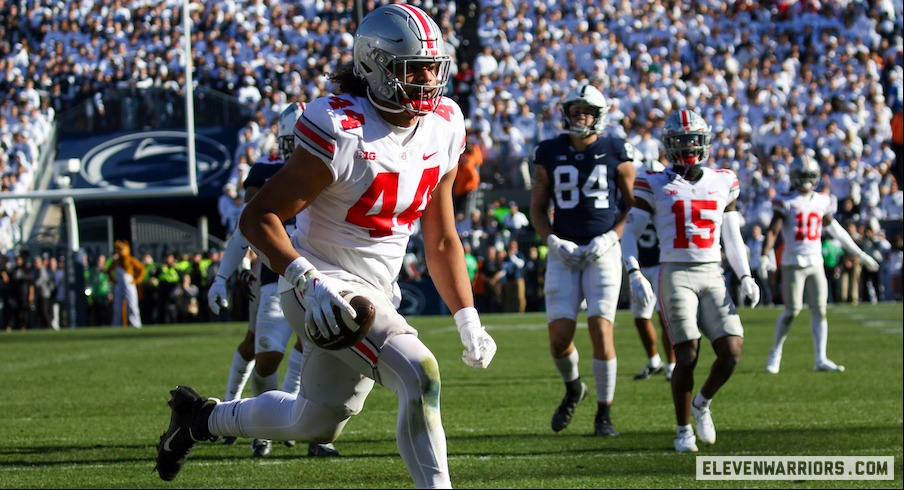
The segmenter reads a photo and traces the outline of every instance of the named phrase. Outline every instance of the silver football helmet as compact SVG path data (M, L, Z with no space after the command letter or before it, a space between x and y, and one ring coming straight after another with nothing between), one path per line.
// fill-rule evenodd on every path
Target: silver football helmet
M687 109L681 109L671 114L666 120L662 133L662 139L665 149L666 156L677 172L685 177L692 177L699 172L702 165L709 157L711 146L711 129L698 112Z
M390 112L408 112L415 115L425 115L435 111L446 87L450 75L451 57L439 27L431 17L418 7L405 4L391 4L377 8L364 18L356 31L353 54L354 60L354 74L366 82L369 88L368 95L372 102L379 101L381 110L388 106ZM436 80L434 85L406 83L407 75L413 71L412 63L436 63Z
M562 124L564 129L577 136L583 138L593 134L600 134L603 130L605 117L609 109L609 105L604 95L595 87L589 84L585 84L572 89L568 94L562 104ZM587 106L596 109L592 125L577 125L572 122L570 114L571 107L576 105Z
M295 145L295 136L294 131L296 123L303 111L303 107L296 102L289 105L280 113L278 127L277 141L279 152L283 161L288 161L294 151Z
M789 167L789 175L791 186L801 192L809 192L815 188L821 175L821 170L817 162L813 161L807 154L802 154L794 157Z

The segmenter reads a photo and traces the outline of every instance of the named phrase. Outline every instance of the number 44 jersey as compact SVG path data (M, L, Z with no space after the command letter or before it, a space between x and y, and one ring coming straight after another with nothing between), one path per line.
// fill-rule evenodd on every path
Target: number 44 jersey
M660 241L660 261L698 263L721 262L721 228L725 208L737 199L740 190L738 179L733 171L725 169L714 170L704 167L702 177L696 181L686 180L670 169L660 172L643 172L637 176L634 186L634 196L649 203L654 211L652 219Z
M298 216L297 227L292 239L294 247L321 270L346 270L380 287L391 297L392 284L399 272L414 223L431 200L433 192L444 175L456 168L465 140L464 122L459 105L445 96L434 112L421 117L413 130L405 131L386 122L367 98L348 95L330 95L310 102L295 126L296 142L323 161L334 176L334 181Z

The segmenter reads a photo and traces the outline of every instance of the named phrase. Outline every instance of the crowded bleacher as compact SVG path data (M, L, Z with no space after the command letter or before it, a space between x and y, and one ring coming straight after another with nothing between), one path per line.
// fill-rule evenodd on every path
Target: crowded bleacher
M527 281L527 308L541 307L544 247L535 237L529 224L515 227L506 216L529 203L522 198L530 188L533 146L561 131L559 102L570 87L589 82L601 90L610 103L607 131L627 138L645 161L665 161L658 135L665 116L677 107L696 107L713 129L713 149L708 166L733 169L740 177L743 230L752 245L771 219L770 197L789 188L788 166L794 155L806 151L821 164L823 178L820 189L837 199L836 217L883 266L877 279L862 277L858 262L842 255L827 272L833 289L829 301L868 302L900 300L904 206L900 187L901 135L892 133L904 109L904 11L901 3L889 0L707 1L587 0L578 2L507 0L412 1L432 14L457 52L448 93L464 110L479 184L457 203L461 235L474 256L473 277L482 311L524 311L525 306L505 299L505 277L520 276ZM137 93L152 89L179 91L185 80L181 25L183 0L150 1L32 0L0 4L0 192L17 194L37 189L39 168L52 158L55 123L61 113L79 111L102 124L110 88L127 88ZM356 14L355 1L225 0L191 4L194 83L236 98L242 105L247 122L238 135L233 174L224 189L222 215L210 218L234 228L242 178L251 162L275 150L276 117L288 103L309 101L333 89L325 76L350 60ZM6 304L16 303L19 287L13 285L24 240L21 224L30 206L28 199L0 199L0 248L3 252ZM414 239L402 280L423 280L429 276ZM5 314L4 327L25 328ZM365 13L379 3L363 1ZM523 258L515 264L506 258L513 253ZM207 318L204 310L191 321Z

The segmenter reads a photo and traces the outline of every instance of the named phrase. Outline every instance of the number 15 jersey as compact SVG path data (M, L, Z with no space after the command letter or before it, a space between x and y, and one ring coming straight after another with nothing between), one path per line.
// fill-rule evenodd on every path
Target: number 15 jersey
M660 245L660 262L672 262L701 263L722 262L720 241L724 210L728 205L736 200L740 191L738 179L733 171L726 169L715 170L704 167L702 177L696 181L686 180L670 169L660 172L647 171L638 175L634 184L634 196L648 202L653 209L653 222L658 234Z

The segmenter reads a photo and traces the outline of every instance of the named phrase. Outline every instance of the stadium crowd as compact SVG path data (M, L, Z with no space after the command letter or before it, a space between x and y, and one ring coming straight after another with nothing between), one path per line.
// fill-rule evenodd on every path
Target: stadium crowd
M904 218L904 200L900 189L904 52L902 3L889 0L855 1L615 1L492 0L449 2L415 2L434 16L458 56L447 92L466 112L470 142L461 166L480 177L465 185L458 202L459 232L470 250L469 265L481 311L520 311L541 306L545 245L538 242L529 221L516 219L519 203L509 200L531 187L531 156L535 144L562 131L559 102L568 89L587 81L603 91L610 105L607 130L630 140L643 161L664 161L659 135L665 115L679 107L697 107L714 131L710 167L734 169L741 181L740 211L752 261L758 261L763 232L772 217L771 198L789 188L788 165L795 154L809 151L822 167L821 189L837 201L836 217L883 266L878 275L862 274L857 260L827 238L823 249L834 302L901 300L902 227L887 227ZM139 93L152 87L178 91L184 80L180 27L182 0L49 1L0 2L0 193L33 190L35 170L58 113L75 110L103 122L106 89L116 87ZM224 188L220 218L226 229L234 228L247 169L260 156L276 151L276 117L287 104L312 100L331 89L324 75L350 60L356 2L221 0L192 9L194 82L237 98L245 108L248 122L239 132L233 174ZM7 265L2 272L4 305L31 303L8 278L26 275L19 270L49 267L50 258L27 259L17 266L23 200L0 200L0 247ZM414 239L403 277L414 281L428 275ZM780 303L777 268L764 280L771 289L763 303ZM180 316L155 306L155 321L174 321ZM200 278L190 280L206 298L206 283Z

